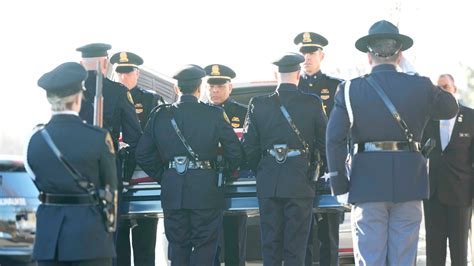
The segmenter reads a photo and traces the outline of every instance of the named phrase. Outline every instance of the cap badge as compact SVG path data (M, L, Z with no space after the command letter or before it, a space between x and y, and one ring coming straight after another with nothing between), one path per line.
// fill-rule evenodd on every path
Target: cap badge
M311 36L309 32L305 32L303 35L303 43L308 43L312 42Z
M219 65L213 65L212 68L211 72L211 76L218 76L222 75L220 73Z
M126 52L122 52L121 51L120 56L119 62L121 63L125 63L129 61L128 57Z

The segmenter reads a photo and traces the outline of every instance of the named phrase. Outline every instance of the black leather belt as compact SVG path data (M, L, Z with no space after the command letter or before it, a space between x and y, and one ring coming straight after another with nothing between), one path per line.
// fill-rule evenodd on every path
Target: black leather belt
M73 195L67 194L57 194L45 193L41 192L39 196L39 199L43 204L48 205L95 205L96 203L89 194L77 194Z
M213 169L212 165L210 161L193 161L191 160L188 162L187 169ZM178 164L174 161L169 161L169 165L168 163L169 168L171 168L176 169L177 165Z
M303 149L288 149L287 152L287 157L292 157L301 156L305 157L309 154ZM269 156L275 157L277 154L278 153L274 150L276 149L267 149L264 153L264 155L271 155Z
M354 154L362 152L375 152L386 151L390 152L403 151L411 151L418 152L421 150L421 146L419 142L397 141L382 141L378 142L372 142L358 143L354 144Z

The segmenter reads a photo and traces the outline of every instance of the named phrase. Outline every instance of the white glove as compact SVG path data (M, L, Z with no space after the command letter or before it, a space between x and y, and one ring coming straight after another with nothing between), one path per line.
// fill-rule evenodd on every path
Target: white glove
M400 69L401 67L402 72L409 74L413 74L417 73L413 65L402 55L399 65Z
M349 192L339 195L336 196L337 201L342 204L348 204L348 198Z

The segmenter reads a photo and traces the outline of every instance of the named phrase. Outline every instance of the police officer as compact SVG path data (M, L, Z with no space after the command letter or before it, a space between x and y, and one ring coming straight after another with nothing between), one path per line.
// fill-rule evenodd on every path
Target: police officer
M217 156L218 143L222 145L224 159L228 162L231 170L236 168L240 165L243 155L240 143L230 124L229 120L221 108L212 106L198 101L202 79L206 74L203 69L195 65L188 65L173 76L177 81L177 89L181 95L178 101L172 105L162 105L152 114L137 148L137 162L146 173L160 181L161 187L161 202L164 213L164 220L165 232L171 248L171 260L174 265L212 265L216 254L218 235L218 230L222 222L224 200L222 187L218 186L216 171L214 167Z
M243 145L248 162L252 170L256 171L257 181L257 194L259 202L263 260L264 265L281 265L283 260L285 265L303 265L312 217L313 202L315 195L313 180L315 174L313 170L314 162L312 154L317 148L325 155L325 142L326 120L321 101L318 96L301 92L297 87L299 79L300 64L305 60L301 54L288 53L273 63L278 66L279 83L275 93L268 96L260 96L252 98L250 102L244 129Z
M149 217L131 220L120 220L120 224L117 239L117 265L131 265L130 250L130 230L132 227L132 241L134 256L134 264L144 266L151 265L155 265L155 250L158 218ZM138 67L143 64L143 59L139 56L133 53L124 51L114 54L109 61L115 66L115 70L118 74L119 80L130 92L133 100L136 112L143 130L148 120L148 117L152 109L162 102L162 98L156 93L141 88L137 86L139 75L139 71ZM134 171L135 165L133 161L131 162L123 162L130 168L130 171ZM129 172L125 169L124 172Z
M51 105L53 113L51 120L43 128L39 127L29 140L26 157L26 166L41 193L40 198L42 202L37 211L37 223L33 257L40 266L45 265L51 266L58 265L79 265L96 266L112 265L112 259L115 255L113 236L109 227L106 228L102 215L102 211L97 204L97 198L90 194L100 189L107 192L112 197L116 194L117 184L114 147L109 133L105 130L83 123L78 114L81 107L81 101L83 87L82 83L87 77L87 71L78 63L70 62L60 65L52 71L45 74L38 80L38 85L46 91L47 98ZM78 183L86 181L89 187L97 188L89 191ZM71 169L75 170L79 174L72 174ZM58 153L62 154L62 160L58 158Z
M82 57L81 63L88 72L88 77L85 83L86 90L84 94L83 106L79 115L90 124L93 122L93 107L96 90L96 79L98 74L103 75L103 123L103 127L110 131L116 150L118 147L118 141L121 132L123 141L129 145L132 157L141 134L141 130L130 93L126 87L119 83L112 81L106 77L108 64L109 66L107 50L111 49L111 45L100 43L92 43L75 49L80 52ZM101 73L97 73L97 63L100 62Z
M353 237L356 265L415 265L419 230L422 217L421 200L429 197L429 188L426 159L420 151L420 143L424 127L430 119L448 119L456 115L458 108L455 98L451 95L434 86L428 78L397 72L396 68L402 57L402 52L412 46L413 41L410 37L400 34L398 28L390 22L384 20L375 23L369 30L369 34L357 40L355 45L358 50L367 53L373 71L368 75L354 79L341 85L336 95L334 108L329 119L327 134L327 151L330 180L333 193L339 195L349 192L348 200L353 204L352 211ZM354 154L349 181L345 166L347 151L346 139L350 129L354 144Z
M321 63L325 56L323 49L328 43L327 39L321 35L313 32L303 32L296 36L294 40L295 44L299 45L299 50L303 55L305 59L302 73L298 87L301 91L318 95L323 102L325 113L329 116L334 104L334 96L338 86L342 80L325 75L321 71ZM313 222L316 222L316 229L319 245L319 261L320 266L338 265L339 229L339 225L343 217L343 213L337 212L332 213L321 213L315 215ZM329 181L323 178L319 178L316 185L319 193L324 194L330 194ZM312 265L313 258L312 254L313 248L313 227L312 225L306 257L306 266Z
M247 111L247 106L241 104L229 97L232 90L232 86L231 79L235 78L236 74L232 69L224 65L217 64L213 64L204 68L207 75L208 100L214 105L222 107L230 121L232 127L242 129ZM226 265L235 265L244 266L246 258L246 229L247 215L233 215L231 216L224 216L223 221L224 258ZM220 265L219 254L222 246L219 246L215 265Z

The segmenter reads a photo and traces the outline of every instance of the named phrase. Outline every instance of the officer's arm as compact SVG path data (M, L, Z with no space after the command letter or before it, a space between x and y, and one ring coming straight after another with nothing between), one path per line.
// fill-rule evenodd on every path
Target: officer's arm
M327 122L327 117L324 111L323 110L323 105L322 100L318 99L319 103L316 107L317 121L316 127L316 131L315 148L319 150L320 152L321 159L325 167L326 165L327 167L326 148L326 138ZM327 170L325 169L320 169L323 170Z
M111 191L117 190L117 186L118 182L115 155L114 147L112 139L108 131L104 136L104 140L101 151L99 165L99 175L102 183L101 184L102 187L105 187L105 185L109 185Z
M152 121L156 121L157 114L155 113L151 115L144 132L139 141L136 151L136 159L137 163L142 169L146 173L151 177L159 181L163 172L163 164L157 148L153 138L152 131L156 129L153 128L157 125Z
M251 170L256 171L258 165L261 158L259 135L258 129L257 129L254 116L255 107L254 104L254 99L252 99L249 104L247 115L244 125L244 132L242 140L243 147L246 160Z
M437 120L451 119L457 114L459 107L456 100L452 94L443 90L439 87L435 86L429 82L431 98L431 115L432 119Z
M135 108L131 101L131 96L127 97L128 92L122 96L118 98L120 98L121 116L121 127L123 142L127 143L130 147L130 152L133 156L134 153L141 135L141 127L138 118L136 114Z
M223 148L223 155L225 159L229 166L229 170L232 171L238 168L242 162L243 156L243 150L240 142L237 136L228 121L228 118L226 118L224 111L219 113L218 122L218 129L219 141Z
M331 177L330 180L332 192L335 195L343 194L349 191L350 184L347 175L345 165L345 161L348 153L347 148L347 137L350 125L349 119L344 101L344 91L341 85L335 97L335 104L330 116L326 133L326 149L329 173Z

